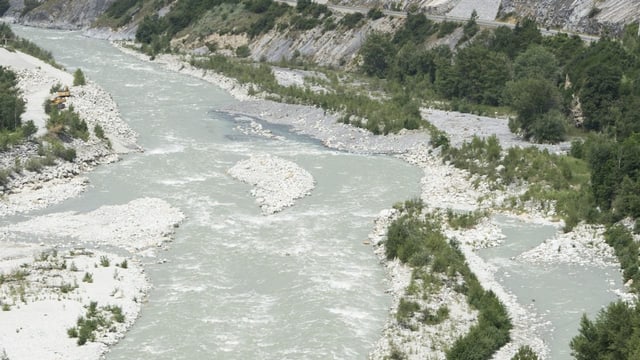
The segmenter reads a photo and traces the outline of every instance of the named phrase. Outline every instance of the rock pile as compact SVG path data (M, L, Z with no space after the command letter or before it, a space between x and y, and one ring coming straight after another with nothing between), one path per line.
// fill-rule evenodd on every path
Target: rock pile
M293 205L295 200L310 194L311 190L315 187L315 182L311 174L293 162L277 157L269 155L257 155L239 162L228 171L232 177L255 186L251 193L262 210L263 214L268 215L281 211L285 208Z

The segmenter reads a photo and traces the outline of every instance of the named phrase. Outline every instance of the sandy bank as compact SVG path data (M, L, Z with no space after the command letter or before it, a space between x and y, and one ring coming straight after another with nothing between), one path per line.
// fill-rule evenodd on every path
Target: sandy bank
M137 261L105 252L77 250L59 250L33 245L1 243L3 250L0 254L0 271L4 280L0 282L0 303L4 311L0 312L0 355L3 349L11 360L32 359L97 359L108 350L108 346L118 341L139 315L141 305L145 300L149 287L149 282L141 266ZM97 312L104 320L106 326L100 326L92 335L96 339L81 346L77 345L78 338L68 337L68 329L77 326L77 319L81 316L87 316L87 309L91 301L97 302ZM118 307L122 316L116 319L111 307Z
M93 82L83 86L72 86L74 76L19 51L11 52L0 47L0 66L6 66L15 71L18 78L18 86L26 103L26 111L22 118L23 122L32 120L38 129L38 135L46 134L46 123L48 116L45 114L43 104L51 96L49 91L53 85L69 86L72 96L67 100L67 105L73 105L76 111L87 123L91 135L87 141L75 139L65 145L76 149L76 159L70 163L57 158L55 166L47 166L38 171L29 171L22 166L17 169L16 164L26 164L28 160L38 156L38 148L32 141L14 147L7 151L0 153L0 168L10 170L11 174L8 184L1 189L4 195L0 203L0 216L38 209L57 203L82 192L87 187L86 179L77 176L90 170L96 165L116 161L119 154L141 150L136 144L137 134L123 121L112 97ZM93 129L99 123L112 146L95 136Z
M103 206L88 213L63 212L36 217L26 221L8 225L1 229L0 251L0 304L5 311L0 311L0 352L3 348L11 359L69 359L96 360L121 338L137 317L150 285L140 262L133 257L93 250L98 247L121 248L139 255L152 256L169 241L179 223L184 219L184 214L163 200L151 198L141 198L122 205ZM97 315L103 318L108 325L98 328L85 345L77 345L78 338L68 337L68 329L75 326L79 316L87 317L90 302L98 302ZM118 318L114 306L120 307L123 317Z
M161 246L164 242L168 241L178 225L184 218L184 214L163 200L154 198L141 198L122 205L106 205L88 213L64 212L41 216L22 222L12 224L0 229L5 237L9 237L16 232L33 235L40 237L70 238L77 242L65 245L78 245L90 244L94 246L114 246L123 248L133 252L138 252Z
M293 205L295 200L308 195L315 186L315 181L310 173L293 162L274 156L265 154L252 156L248 159L239 162L227 171L232 177L255 186L250 192L265 215L273 214Z

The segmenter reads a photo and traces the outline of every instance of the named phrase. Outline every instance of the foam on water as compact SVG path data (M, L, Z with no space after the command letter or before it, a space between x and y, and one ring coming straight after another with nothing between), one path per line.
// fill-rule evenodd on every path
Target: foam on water
M149 156L156 155L161 155L177 153L186 151L185 150L185 146L178 144L170 144L172 145L167 145L162 147L151 149L145 152L145 154Z
M371 249L361 244L372 228L372 220L378 212L419 192L419 171L395 159L351 155L325 149L318 143L298 135L286 133L283 127L262 127L287 138L283 141L255 138L245 141L233 141L225 136L240 134L234 129L238 121L251 121L255 119L228 116L214 111L217 105L233 99L211 85L162 70L156 63L145 63L123 55L106 44L60 32L60 40L44 41L43 45L52 46L69 67L81 67L90 77L111 92L119 105L122 115L140 135L140 143L147 151L142 155L134 154L113 165L98 168L92 188L83 198L87 208L99 206L99 202L115 194L120 200L150 196L165 199L183 211L187 217L166 251L157 248L157 257L148 260L147 271L154 286L140 318L124 339L107 355L107 359L336 359L362 359L370 351L385 321L390 300L384 292L384 273ZM225 173L234 164L254 153L266 153L291 160L311 172L317 183L313 194L280 213L269 216L262 215L249 191L251 187L234 180ZM104 70L105 63L118 69L117 73ZM38 29L26 29L27 33L38 34Z

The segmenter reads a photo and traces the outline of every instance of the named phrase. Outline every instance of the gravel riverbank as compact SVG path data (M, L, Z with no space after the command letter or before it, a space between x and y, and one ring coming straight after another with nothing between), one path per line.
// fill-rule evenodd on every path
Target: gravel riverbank
M32 120L38 129L37 137L46 134L46 121L48 117L44 110L43 103L52 96L49 90L55 85L68 86L72 96L67 99L67 106L72 106L82 119L86 121L90 134L88 141L72 139L65 146L76 150L76 158L71 162L56 158L54 166L45 166L36 170L30 170L26 165L30 159L39 157L38 145L33 142L27 142L0 153L0 168L8 170L10 174L7 184L1 188L3 197L0 202L0 216L43 208L77 195L86 189L87 181L82 175L97 165L117 161L118 155L142 150L136 143L137 135L121 118L117 106L111 96L96 84L90 82L83 86L73 86L73 77L68 73L18 51L12 52L0 48L0 66L5 66L15 71L19 80L18 84L26 104L26 110L22 117L23 121ZM96 125L100 125L111 145L104 140L97 137L93 130Z

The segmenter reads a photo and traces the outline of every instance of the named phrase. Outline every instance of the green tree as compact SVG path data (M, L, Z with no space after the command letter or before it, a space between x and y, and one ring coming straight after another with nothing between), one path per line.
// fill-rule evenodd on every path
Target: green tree
M511 128L512 131L521 130L525 138L530 138L534 136L534 130L536 122L541 119L543 115L550 111L559 107L561 100L557 87L547 80L535 78L526 78L507 83L504 99L506 103L512 107L518 115L516 121ZM559 117L555 114L545 119L545 122L554 122ZM545 135L543 140L547 140Z
M86 80L84 75L81 69L79 68L77 68L73 75L74 79L73 81L73 85L76 86L86 85Z
M455 59L454 66L451 73L446 75L453 77L450 84L455 89L446 89L446 93L455 94L455 97L462 98L475 102L491 105L498 105L502 96L506 82L511 78L511 67L509 59L503 54L491 51L481 44L473 44L459 51Z
M554 55L549 51L540 45L532 45L525 51L516 57L514 61L514 79L533 78L539 78L548 80L553 83L557 83L559 79L560 71L558 64Z
M28 120L22 125L23 136L28 139L30 136L36 134L38 129L37 128L32 120Z
M621 68L605 64L597 64L586 71L586 79L580 91L580 98L585 118L584 125L586 129L599 131L609 126L614 124L615 121L610 110L617 103L622 75Z
M539 359L537 355L533 350L532 348L527 345L523 346L521 346L518 350L518 351L511 360L537 360Z
M474 9L471 14L469 19L465 24L463 27L463 39L460 40L463 41L471 38L479 31L479 27L477 23L478 16L476 10Z
M553 109L535 118L530 127L530 135L536 142L543 143L556 143L565 140L567 131L567 121L564 115L560 111Z
M577 360L618 359L622 360L633 359L635 355L639 354L638 342L640 331L640 312L638 308L638 303L631 305L618 301L609 305L598 314L595 321L591 321L584 314L581 320L579 334L571 340L570 345L573 355Z
M386 76L394 51L394 46L386 35L376 33L372 33L367 38L360 51L363 59L362 69L367 75L376 76L382 78Z

